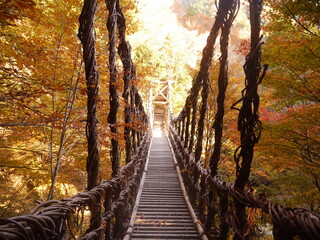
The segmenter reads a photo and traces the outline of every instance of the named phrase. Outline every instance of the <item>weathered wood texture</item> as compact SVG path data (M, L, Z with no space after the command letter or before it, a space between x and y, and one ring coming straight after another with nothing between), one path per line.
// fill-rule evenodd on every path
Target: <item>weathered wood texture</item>
M132 239L200 239L199 234L194 225L186 204L178 179L171 151L165 135L160 138L154 138L152 143L148 168L147 173L133 230Z

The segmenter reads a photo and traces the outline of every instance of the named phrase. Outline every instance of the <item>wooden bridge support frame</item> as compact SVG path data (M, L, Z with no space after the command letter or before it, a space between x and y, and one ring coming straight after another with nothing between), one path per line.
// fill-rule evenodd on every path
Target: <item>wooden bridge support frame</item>
M153 128L156 129L162 129L166 132L168 132L170 119L171 105L171 96L170 92L171 88L171 81L169 80L159 80L157 81L153 81L153 85L156 90L155 91L152 95L152 101L154 117L154 122Z

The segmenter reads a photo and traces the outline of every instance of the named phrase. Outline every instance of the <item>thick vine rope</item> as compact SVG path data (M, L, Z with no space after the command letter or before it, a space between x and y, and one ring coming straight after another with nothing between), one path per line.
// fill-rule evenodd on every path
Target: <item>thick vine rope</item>
M68 223L73 217L76 218L89 208L104 208L104 213L96 212L94 223L86 231L81 239L120 239L123 234L125 224L129 217L138 188L150 145L150 134L144 130L143 125L148 121L138 89L130 83L135 74L131 56L130 44L125 40L125 20L118 0L106 0L109 11L108 25L110 40L110 94L111 110L108 118L113 136L112 140L116 141L117 129L117 112L118 106L116 56L116 30L118 26L120 44L117 48L125 70L123 97L134 113L131 119L141 123L131 130L131 150L135 152L127 165L119 170L119 156L118 145L112 146L112 155L114 178L97 185L97 178L99 155L97 147L96 115L96 103L98 91L98 73L96 68L93 26L94 16L97 5L96 0L85 0L80 19L79 38L83 44L88 94L87 138L89 143L88 150L88 191L76 195L70 198L59 200L53 200L42 203L29 214L6 219L0 219L0 239L54 239L75 238ZM214 42L217 36L209 40L204 51L199 74L194 80L191 91L186 100L186 104L179 116L171 122L169 138L182 173L183 179L189 192L196 193L193 202L200 202L199 211L203 216L208 212L208 218L218 214L221 220L219 240L227 239L229 225L236 234L234 239L251 239L252 233L246 217L246 208L259 209L270 215L273 225L273 235L276 240L293 240L296 235L305 240L320 240L320 214L299 208L291 208L271 202L262 194L257 195L247 186L253 155L253 146L259 141L261 127L258 117L259 97L257 89L265 74L266 66L261 66L261 49L260 24L261 0L250 0L250 18L252 30L251 38L252 46L244 67L246 76L243 97L232 106L242 102L239 112L238 126L241 136L241 145L235 153L236 169L237 178L235 182L225 182L216 173L216 166L211 165L211 172L203 168L198 153L197 157L191 153L194 147L194 133L198 131L197 142L204 137L199 132L204 130L203 123L207 105L207 90L209 85L208 70L211 64ZM231 9L227 11L221 25L221 50L219 82L219 94L217 98L219 116L217 116L213 127L222 129L223 117L223 107L227 76L227 59L228 37L231 24L238 7L238 0L220 0L218 12L222 10L221 6L233 4ZM221 146L221 131L216 130L217 144L216 156L214 164L218 163ZM214 204L208 196L208 190L220 197L220 205ZM202 102L199 109L200 115L197 129L196 118L198 114L198 98L202 87ZM130 123L130 119L125 117L125 123Z
M221 198L225 197L226 195L238 201L242 204L247 207L260 209L271 217L274 227L274 236L276 240L289 240L293 239L293 236L298 236L302 239L311 240L316 240L320 239L320 215L307 209L286 207L286 206L274 203L261 194L256 195L251 189L241 189L235 186L235 182L227 182L222 180L221 176L217 175L213 177L200 164L196 163L193 156L185 149L180 137L172 124L170 127L170 133L169 138L176 158L181 169L184 169L183 174L184 183L188 188L192 188L192 181L188 178L195 172L204 177L205 179L205 188L209 187L213 191L217 193ZM219 215L224 218L232 229L240 235L242 232L242 227L238 223L238 218L232 212L232 206L227 214L223 214L222 209L217 208ZM215 205L209 205L209 207L215 207ZM195 199L196 202L199 199Z
M90 207L99 205L103 205L105 209L105 214L99 216L101 224L95 229L88 229L82 239L101 239L101 236L105 236L105 239L112 239L113 236L117 236L124 234L123 229L126 222L130 218L133 203L129 200L136 196L140 181L148 154L148 150L150 146L150 141L151 135L147 131L137 150L137 154L133 156L131 162L122 168L118 176L108 181L104 181L89 191L78 194L70 198L59 200L52 200L42 203L33 209L30 214L4 219L0 219L0 239L7 239L54 240L60 240L65 238L68 232L72 235L68 228L68 219L76 219L79 214Z
M19 239L42 240L53 239L58 240L67 238L72 239L77 238L71 226L77 225L77 219L82 218L85 210L90 209L93 215L88 229L84 229L85 233L80 239L104 239L108 240L121 238L124 234L126 225L129 220L144 168L150 146L151 135L148 126L148 117L143 107L143 100L135 86L131 85L130 89L132 108L136 110L136 116L144 126L137 126L139 133L134 144L134 153L127 165L118 170L119 164L113 164L113 171L117 173L115 177L108 181L103 180L101 184L97 185L98 162L91 161L93 156L98 157L97 142L93 145L91 139L97 139L97 134L95 126L97 122L95 115L98 90L98 73L96 68L93 25L97 4L96 0L85 0L80 19L79 38L83 44L88 92L88 112L87 133L89 144L89 154L87 167L90 184L89 191L84 192L67 199L47 201L40 204L29 214L6 219L0 219L0 239ZM126 27L118 0L107 2L110 13L108 24L111 33L110 50L110 63L111 81L117 82L117 71L115 63L116 26L115 16L118 15L122 22L118 22L119 32L124 36ZM119 50L120 58L131 64L132 77L135 75L131 57L131 51L129 47L123 51ZM108 115L112 123L116 125L116 110ZM117 107L117 95L110 101L116 104L112 107ZM113 93L117 93L115 84L110 84ZM104 210L102 215L102 205Z
M233 0L225 3L225 4L229 4L229 10L226 15L221 28L220 46L221 56L219 60L220 61L220 65L218 81L218 86L219 92L216 100L217 104L217 110L213 126L214 130L214 138L215 138L213 151L210 160L210 169L213 176L217 174L217 169L218 163L220 159L220 155L222 143L222 139L224 118L224 112L225 108L224 104L225 100L225 96L228 83L228 60L229 38L230 32L232 24L237 14L239 9L240 1L236 0Z
M218 164L220 160L221 155L222 139L223 133L224 119L225 105L224 105L227 86L228 84L228 61L229 39L232 24L239 10L240 1L236 0L231 0L229 1L220 1L221 6L227 9L221 24L220 49L221 55L219 59L220 65L219 73L218 78L218 93L216 101L217 103L217 110L214 121L213 125L214 133L214 145L212 153L210 159L210 172L211 176L215 176L217 174ZM217 211L212 207L209 208L207 217L206 228L208 232L213 228L214 218ZM220 199L221 214L226 214L228 207L228 200L226 196ZM220 228L222 229L219 237L221 240L226 239L226 234L228 230L228 226L223 219ZM215 193L207 190L208 191L202 191L202 199L208 194L208 201L213 203L216 198ZM209 84L205 87L209 90Z
M260 102L257 90L258 86L261 82L266 72L267 66L263 68L262 75L261 72L262 68L260 63L261 61L261 44L260 29L262 5L262 0L250 0L250 13L251 35L251 42L250 53L247 55L244 69L246 77L245 82L245 88L243 91L243 97L236 103L242 102L242 105L239 111L238 122L238 129L240 132L240 138L241 144L238 148L235 153L236 171L237 177L235 181L235 185L237 188L244 189L248 183L251 169L251 165L253 158L254 146L259 140L261 132L261 123L259 120L259 115L258 111ZM235 240L242 239L244 235L246 239L251 239L250 234L251 228L247 219L245 206L240 201L235 201L235 214L238 219L238 223L242 228L241 232L235 238Z
M125 102L125 110L124 112L125 116L125 120L124 135L126 147L126 162L128 163L131 158L131 135L130 137L131 129L131 109L129 101L131 86L132 79L135 79L135 68L131 59L131 48L130 44L126 40L125 34L126 30L126 21L124 15L120 6L119 2L117 2L117 23L119 31L119 35L120 43L118 47L118 52L122 62L124 69L124 74L123 79L124 81L123 98Z
M85 67L88 100L87 101L87 113L86 134L88 142L87 175L88 173L88 189L92 189L97 183L99 160L98 141L97 139L98 135L96 126L98 122L96 116L96 107L98 96L98 92L99 76L96 64L95 55L95 40L93 22L94 24L94 18L97 7L97 0L85 0L82 11L79 19L80 25L79 29L78 36L82 43L83 47L83 56Z
M117 91L117 86L118 72L116 66L116 41L117 19L117 0L106 0L107 8L109 12L107 23L107 27L109 34L109 66L110 78L109 91L110 109L108 117L108 121L112 134L110 155L112 164L112 175L114 176L118 174L120 164L119 161L119 146L117 138L118 137L117 122L117 114L119 106L119 97Z
M296 235L302 239L311 240L320 239L320 215L305 209L291 208L271 202L263 194L255 195L251 189L247 187L253 156L253 147L259 141L261 126L258 115L259 99L257 88L263 78L267 69L267 65L261 66L261 57L260 16L262 5L262 0L250 0L251 44L251 49L244 66L246 76L245 81L245 87L242 98L233 105L233 108L242 101L242 106L239 110L238 127L240 133L241 145L235 153L236 167L236 174L237 178L235 182L224 182L217 174L217 166L220 156L223 116L223 110L218 113L215 119L214 128L220 128L215 132L216 144L213 152L215 156L211 162L211 173L204 168L199 160L199 152L196 158L190 148L186 149L185 137L190 128L198 131L202 131L201 123L198 123L198 129L193 119L188 122L189 109L193 111L191 115L196 116L203 114L204 106L197 110L197 101L192 101L194 96L198 96L198 92L201 88L196 86L198 78L195 78L184 107L176 119L172 118L170 129L170 141L182 173L184 182L194 203L198 203L199 217L203 225L206 225L206 212L208 220L218 213L220 219L220 231L214 236L222 240L228 238L228 227L232 228L235 234L234 239L252 239L254 235L252 225L248 220L246 208L257 208L270 215L273 225L273 235L276 240L293 240ZM229 31L226 22L222 30L221 45L221 52L225 59L220 58L219 91L217 101L219 109L224 109L223 105L227 78L227 40L224 36ZM218 198L210 198L209 191L216 194ZM211 229L212 224L207 222L207 232ZM203 106L206 95L202 94L202 104ZM214 203L219 197L220 204ZM202 81L203 88L208 87ZM193 141L191 135L189 145ZM188 123L192 126L182 126Z

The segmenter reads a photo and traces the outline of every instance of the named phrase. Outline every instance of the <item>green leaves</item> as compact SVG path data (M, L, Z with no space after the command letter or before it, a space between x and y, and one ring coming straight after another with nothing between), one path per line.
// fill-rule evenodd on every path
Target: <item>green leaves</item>
M311 207L320 204L320 200L316 193L320 191L316 183L320 173L319 169L320 143L319 139L320 121L320 60L320 43L318 21L315 16L318 1L287 1L267 0L268 6L272 8L268 12L269 20L265 27L266 39L263 55L264 62L269 63L270 69L263 83L263 91L264 107L261 112L261 118L264 127L263 138L259 147L260 157L268 159L260 165L272 170L269 179L275 182L273 188L277 183L279 188L274 195L282 193L289 203L298 204L307 204ZM303 194L308 197L302 199Z

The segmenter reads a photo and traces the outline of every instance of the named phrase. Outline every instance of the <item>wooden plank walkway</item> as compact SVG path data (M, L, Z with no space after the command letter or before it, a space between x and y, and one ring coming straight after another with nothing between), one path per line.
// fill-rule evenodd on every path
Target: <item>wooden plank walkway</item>
M172 155L167 138L166 138L162 132L162 137L154 137L151 146L149 162L147 168L147 172L136 217L134 223L131 239L141 239L145 240L152 239L169 239L173 240L178 239L200 239L199 233L196 229L189 212L180 186Z

